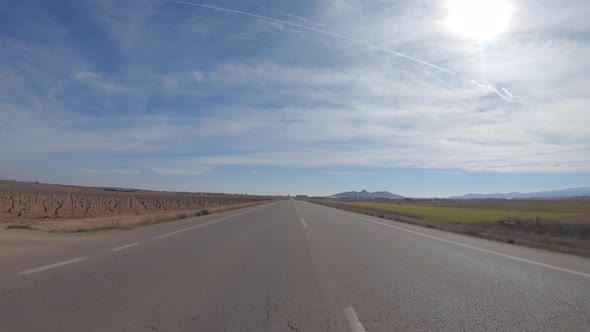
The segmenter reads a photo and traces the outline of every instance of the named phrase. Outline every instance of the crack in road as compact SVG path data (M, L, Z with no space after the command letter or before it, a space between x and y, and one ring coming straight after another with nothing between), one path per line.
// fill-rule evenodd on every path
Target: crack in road
M300 331L296 326L291 324L291 323L287 318L286 322L288 327L293 331L300 332Z
M265 318L263 321L265 325L270 323L270 315L271 309L270 298L270 294L267 290L266 295L266 303Z
M151 325L148 325L145 327L154 331L161 332L166 332L163 330L161 330L155 326Z

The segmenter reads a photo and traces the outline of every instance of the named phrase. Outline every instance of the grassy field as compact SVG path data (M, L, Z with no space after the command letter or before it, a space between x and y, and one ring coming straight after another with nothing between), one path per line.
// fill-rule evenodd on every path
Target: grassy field
M557 199L501 200L458 200L428 201L423 203L417 202L418 205L423 204L431 206L468 208L479 209L487 209L507 211L532 211L541 213L546 212L555 212L585 214L590 214L590 198L574 198L572 199Z
M332 201L332 203L340 204L396 213L434 221L454 223L466 223L505 220L509 218L524 219L535 219L537 215L545 219L560 219L579 215L590 214L590 204L584 201L578 202L567 201L559 202L554 201L550 202L518 201L491 201L487 202L481 201L436 201L411 203L405 202L384 202L362 201Z
M485 200L431 200L357 201L326 199L312 199L311 202L390 220L472 236L509 243L590 257L590 197L569 199ZM543 219L541 223L534 222L537 215Z

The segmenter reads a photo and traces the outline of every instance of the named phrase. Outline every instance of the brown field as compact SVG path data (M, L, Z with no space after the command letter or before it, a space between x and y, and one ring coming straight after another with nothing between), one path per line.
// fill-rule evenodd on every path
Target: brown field
M385 219L393 220L499 241L590 257L590 197L563 199L538 199L504 200L499 199L479 200L421 200L417 201L393 200L372 200L366 201L319 199L309 200L312 202ZM536 216L542 217L540 222L536 223Z
M0 228L32 228L55 231L79 231L91 229L130 228L134 226L190 217L225 210L269 202L277 197L219 194L161 192L128 189L100 188L0 181Z

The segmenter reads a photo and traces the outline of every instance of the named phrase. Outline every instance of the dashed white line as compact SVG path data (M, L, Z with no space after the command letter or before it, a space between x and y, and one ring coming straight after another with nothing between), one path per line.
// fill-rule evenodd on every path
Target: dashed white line
M163 238L177 234L182 232L212 224L217 222L241 215L247 213L266 207L268 205L264 205L257 208L233 215L224 217L216 220L183 229L172 232L162 235L154 237L153 239L158 239ZM47 270L82 261L87 259L87 256L82 258L76 258L47 265L23 271L18 273L27 275ZM126 249L140 244L136 242L110 249L110 251L117 251Z
M132 243L125 245L110 249L110 251L118 251L126 249L140 244L137 242L134 243Z
M73 259L43 266L27 270L20 272L20 274L24 274L27 275L47 270L74 263L88 259L86 258L75 258Z
M362 324L359 320L357 315L352 307L348 307L344 309L344 314L352 332L365 332L365 330Z
M300 217L301 222L306 229L308 226L304 218L302 217Z
M590 273L583 272L560 267L519 257L501 253L494 251L473 246L427 234L388 224L380 222L363 217L335 210L335 212L355 218L365 220L375 224L377 224L410 233L428 238L455 245L502 257L543 267L560 271L576 275L590 278Z

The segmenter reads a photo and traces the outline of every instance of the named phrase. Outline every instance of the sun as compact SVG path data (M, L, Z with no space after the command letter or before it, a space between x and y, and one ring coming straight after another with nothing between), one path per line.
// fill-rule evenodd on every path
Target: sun
M513 5L509 2L505 0L453 0L447 3L448 15L445 21L445 25L457 34L483 42L488 41L501 34L508 29L511 17L513 13Z

